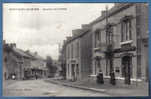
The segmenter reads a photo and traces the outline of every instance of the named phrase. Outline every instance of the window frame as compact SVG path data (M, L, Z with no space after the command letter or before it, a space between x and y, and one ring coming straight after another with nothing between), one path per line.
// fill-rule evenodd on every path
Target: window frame
M127 41L132 40L132 19L131 21L132 16L124 16L126 17L122 18L121 23L121 42L123 42Z

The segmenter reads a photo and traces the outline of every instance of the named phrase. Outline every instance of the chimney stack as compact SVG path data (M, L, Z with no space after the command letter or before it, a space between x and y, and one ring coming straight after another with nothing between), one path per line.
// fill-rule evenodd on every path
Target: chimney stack
M30 53L30 50L26 50L26 53Z
M72 30L72 36L77 36L79 33L80 35L81 29L74 29L76 30Z
M39 53L35 52L34 54L37 55Z
M84 29L88 29L92 27L88 24L82 24L82 26L80 26Z
M10 46L12 48L16 48L16 43L11 43Z
M106 10L104 10L101 12L101 16L104 17L106 16Z
M3 40L3 44L6 44L6 40Z

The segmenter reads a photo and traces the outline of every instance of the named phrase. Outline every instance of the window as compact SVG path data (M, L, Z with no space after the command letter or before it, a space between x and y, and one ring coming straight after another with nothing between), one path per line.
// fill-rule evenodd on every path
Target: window
M68 65L68 70L67 68L68 72L68 75L70 75L69 68L69 63Z
M121 36L121 40L122 42L127 41L132 39L131 32L131 21L128 17L124 17L121 23L121 34L122 32Z
M98 47L101 40L101 34L100 29L97 29L95 32L95 47Z
M113 42L113 26L110 22L108 25L107 23L106 30L107 28L106 33L107 31L106 36L106 44L112 44Z
M119 67L115 67L115 72L120 73L120 68Z
M71 46L71 57L72 59L74 54L72 53L74 53L73 48L73 43Z
M68 46L68 60L70 57L70 48Z
M77 54L76 52L78 58L79 56L79 42L77 42Z

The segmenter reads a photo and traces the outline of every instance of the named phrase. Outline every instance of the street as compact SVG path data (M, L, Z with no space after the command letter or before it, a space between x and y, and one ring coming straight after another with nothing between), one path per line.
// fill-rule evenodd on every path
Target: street
M54 84L47 82L45 82L45 81L41 79L42 80L38 79L40 80L31 80L17 81L10 84L10 82L7 86L5 85L3 89L3 96L93 96L91 97L96 96L109 96L109 95L101 93L98 93L90 91L83 90L75 88L68 87L60 85ZM9 82L8 80L7 82Z

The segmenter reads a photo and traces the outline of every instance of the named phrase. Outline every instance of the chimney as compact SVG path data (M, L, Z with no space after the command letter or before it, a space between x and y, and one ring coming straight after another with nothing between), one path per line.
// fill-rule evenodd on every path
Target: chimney
M129 3L116 3L115 2L114 7L119 8L125 6L123 5L131 4Z
M82 26L80 26L84 29L88 29L92 27L88 24L82 24Z
M37 55L39 53L35 52L34 54Z
M119 6L119 3L114 3L114 6L117 7Z
M67 41L71 40L73 38L69 36L67 37Z
M104 17L106 16L106 10L105 10L101 12L101 16Z
M6 44L6 40L3 40L3 44Z
M12 48L16 48L16 43L11 43L10 46Z
M26 53L30 53L30 50L26 50Z
M77 36L79 33L80 35L81 29L74 29L76 30L72 30L72 36Z
M63 40L63 44L67 43L66 42L66 40Z

